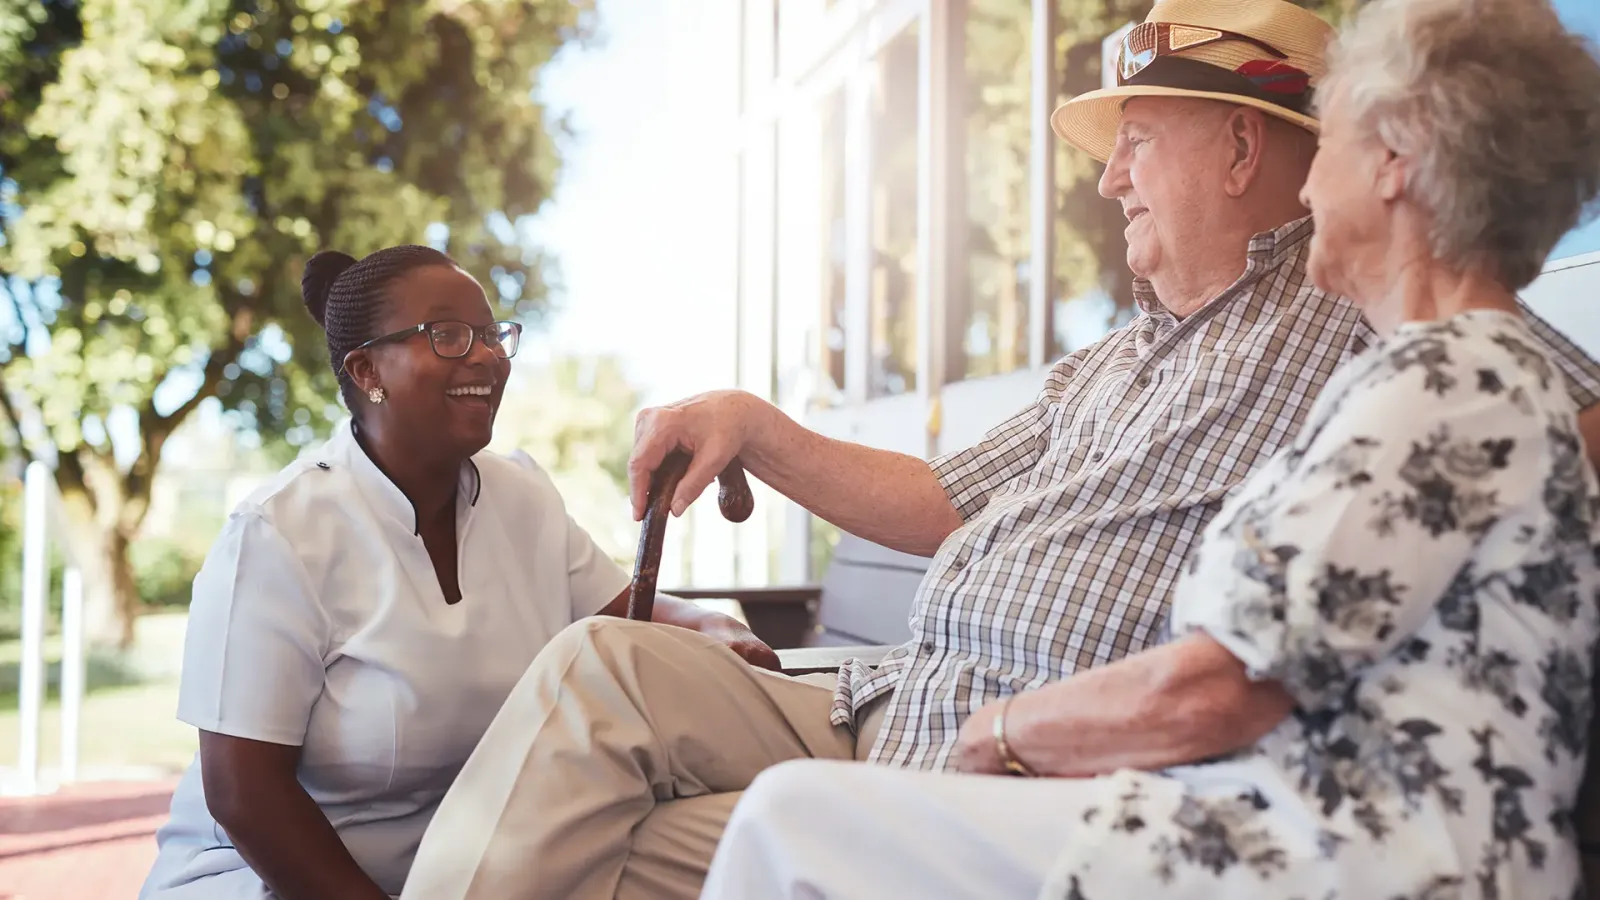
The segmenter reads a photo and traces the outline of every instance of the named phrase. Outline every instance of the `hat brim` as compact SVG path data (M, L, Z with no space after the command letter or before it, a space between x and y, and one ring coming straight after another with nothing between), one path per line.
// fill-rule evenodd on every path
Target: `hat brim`
M1208 99L1257 109L1317 134L1321 125L1316 119L1255 98L1226 93L1200 91L1149 85L1127 85L1091 91L1070 99L1054 111L1050 120L1053 131L1060 138L1103 162L1108 160L1115 145L1116 134L1120 124L1123 105L1131 98L1148 96Z

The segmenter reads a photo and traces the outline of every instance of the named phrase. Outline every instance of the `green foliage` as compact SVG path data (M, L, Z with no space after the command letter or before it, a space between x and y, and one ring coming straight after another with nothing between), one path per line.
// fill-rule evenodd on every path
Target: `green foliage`
M205 556L205 547L170 539L147 539L134 543L130 550L130 559L139 595L145 606L158 608L187 607L190 601L193 579L198 573Z
M641 394L614 357L559 357L541 366L517 369L497 417L494 448L501 451L524 450L552 475L571 514L612 558L631 566L638 529L629 516L627 462L632 447L634 414L641 404Z
M423 242L431 222L443 227L434 236L510 310L535 318L545 305L547 261L523 240L518 224L547 198L558 167L550 123L533 96L538 70L562 44L587 33L588 4L556 0L45 0L0 15L0 278L13 313L0 334L0 406L31 455L55 461L61 488L87 529L109 548L109 574L126 604L133 586L116 559L138 531L165 440L202 400L221 399L238 426L286 454L317 439L338 411L321 332L300 305L299 272L308 255L326 246L360 255L394 243ZM137 426L135 446L113 447L118 418Z
M627 462L632 448L634 411L640 407L642 395L614 356L578 357L562 356L538 367L518 371L509 387L497 418L496 445L523 449L551 471L574 471L587 468L602 472L621 488L627 487Z

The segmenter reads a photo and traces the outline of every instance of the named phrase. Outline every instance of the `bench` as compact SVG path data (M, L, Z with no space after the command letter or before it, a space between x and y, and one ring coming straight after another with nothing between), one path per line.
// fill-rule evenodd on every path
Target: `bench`
M909 619L913 601L930 560L902 553L848 534L841 537L821 584L746 588L701 588L664 590L668 595L691 600L730 600L738 602L753 633L778 652L786 673L801 674L836 670L846 659L859 658L874 664L892 647L910 640Z

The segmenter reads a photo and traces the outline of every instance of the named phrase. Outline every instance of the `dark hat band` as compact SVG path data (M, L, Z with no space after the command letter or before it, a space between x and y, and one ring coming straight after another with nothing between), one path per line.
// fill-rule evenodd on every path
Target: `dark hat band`
M1160 87L1240 96L1263 102L1306 116L1311 117L1313 92L1304 73L1291 69L1286 73L1265 72L1249 76L1201 61L1163 54L1134 75L1118 79L1121 85ZM1303 82L1304 86L1296 90L1270 90L1262 85L1278 85L1281 89L1283 80Z

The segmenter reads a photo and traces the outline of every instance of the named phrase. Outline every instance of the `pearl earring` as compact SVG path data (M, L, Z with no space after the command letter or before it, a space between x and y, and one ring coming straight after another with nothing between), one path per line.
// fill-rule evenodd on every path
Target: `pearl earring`
M381 404L385 398L385 391L381 386L370 389L367 393L369 400L374 404Z

